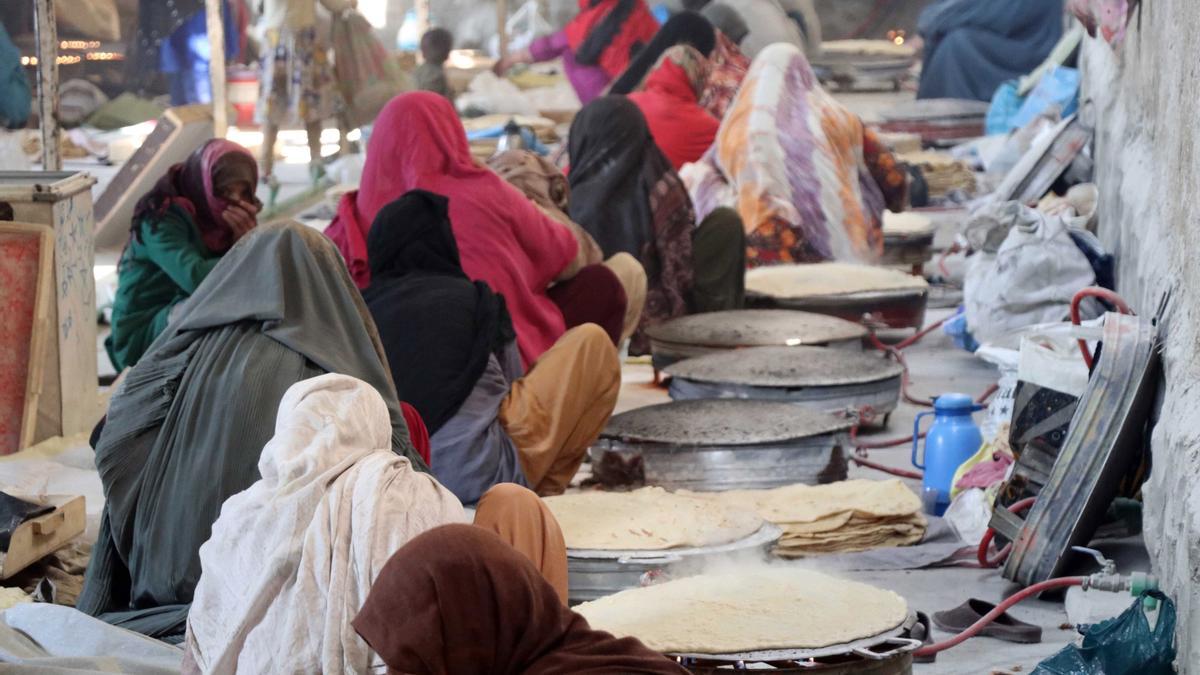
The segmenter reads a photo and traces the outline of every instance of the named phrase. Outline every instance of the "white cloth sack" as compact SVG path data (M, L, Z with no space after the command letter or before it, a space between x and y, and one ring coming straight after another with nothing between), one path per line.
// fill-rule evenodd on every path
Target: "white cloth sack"
M1007 216L1009 228L1001 246L992 254L986 247L972 258L964 283L964 301L968 326L975 339L982 343L998 341L1007 334L1030 325L1063 320L1068 313L1072 296L1081 289L1095 284L1095 277L1091 264L1071 239L1066 221L1061 218L1051 217L1019 204L1007 203L985 207L987 217ZM977 233L968 230L968 238ZM981 240L992 239L984 234ZM989 227L993 236L997 230Z
M183 651L177 647L107 623L70 607L43 603L26 603L9 608L0 615L0 666L2 673L58 674L123 673L142 675L173 675L180 672Z
M391 426L382 397L366 383L348 376L330 374L293 384L280 403L274 438L265 446L258 467L263 478L225 502L210 539L200 549L202 572L188 618L188 649L203 672L290 673L360 673L384 665L350 626L381 568L396 550L418 534L442 524L466 521L460 502L429 474L416 472L408 461L390 451Z

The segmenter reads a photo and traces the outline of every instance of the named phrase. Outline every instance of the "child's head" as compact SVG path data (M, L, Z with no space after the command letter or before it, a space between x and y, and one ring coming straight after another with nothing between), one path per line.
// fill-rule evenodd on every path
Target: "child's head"
M441 28L432 28L421 37L420 48L426 63L441 64L445 63L453 46L453 36L448 30Z

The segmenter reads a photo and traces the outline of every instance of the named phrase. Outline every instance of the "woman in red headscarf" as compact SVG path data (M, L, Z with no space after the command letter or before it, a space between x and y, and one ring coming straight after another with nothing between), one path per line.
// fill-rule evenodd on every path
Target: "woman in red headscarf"
M380 113L371 136L360 189L344 196L326 233L341 250L355 282L363 289L371 282L367 252L367 232L381 208L412 190L425 190L448 198L451 224L465 274L472 280L483 281L504 297L515 328L523 364L528 367L573 326L596 322L617 342L621 335L626 305L625 291L615 273L601 265L586 265L586 255L572 231L534 206L525 196L472 157L461 121L446 98L427 92L410 92L394 98Z
M184 162L172 166L147 194L137 202L132 220L130 240L120 260L118 286L112 312L112 331L105 344L109 357L118 371L135 364L167 325L173 308L192 294L229 248L256 225L256 215L262 206L253 193L258 180L256 160L244 147L223 139L212 139L196 150Z
M528 50L512 53L498 63L495 70L501 75L515 64L550 61L562 57L564 66L564 72L584 105L601 95L610 82L625 70L634 54L651 40L660 27L643 0L578 0L580 12L564 29L554 34L533 40Z
M720 121L698 103L699 98L704 93L712 66L699 51L689 45L677 45L667 50L646 79L643 89L628 96L642 112L655 142L677 171L685 164L698 161L713 143L720 126Z

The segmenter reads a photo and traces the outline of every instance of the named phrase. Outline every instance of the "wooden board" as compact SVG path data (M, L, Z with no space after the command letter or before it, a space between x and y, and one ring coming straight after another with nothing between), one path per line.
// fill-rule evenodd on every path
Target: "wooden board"
M86 527L85 497L81 496L61 496L49 495L32 501L43 504L51 504L56 507L55 511L26 521L18 526L13 532L7 552L0 552L0 580L7 580L44 557L53 553L84 532Z
M96 309L94 275L93 207L91 189L96 180L85 173L59 172L0 172L0 200L12 206L15 221L50 226L54 234L53 274L49 324L56 329L47 342L34 443L52 437L90 431L101 416L97 408L97 374Z
M53 272L53 235L49 227L33 224L0 222L0 311L5 318L0 323L0 455L11 454L32 444L35 428L39 397L41 392L45 349L48 338L53 335L49 317Z

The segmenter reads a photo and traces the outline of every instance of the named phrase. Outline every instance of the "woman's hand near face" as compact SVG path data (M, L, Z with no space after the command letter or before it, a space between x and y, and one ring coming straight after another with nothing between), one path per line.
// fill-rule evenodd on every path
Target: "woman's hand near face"
M232 229L235 241L240 239L257 225L256 217L260 208L255 204L239 200L230 201L230 206L223 212L223 217Z

